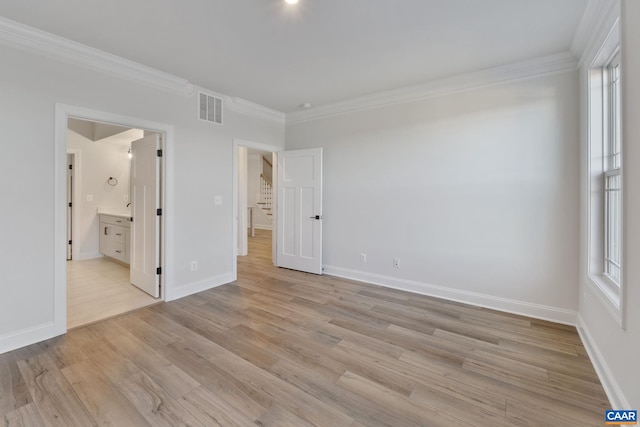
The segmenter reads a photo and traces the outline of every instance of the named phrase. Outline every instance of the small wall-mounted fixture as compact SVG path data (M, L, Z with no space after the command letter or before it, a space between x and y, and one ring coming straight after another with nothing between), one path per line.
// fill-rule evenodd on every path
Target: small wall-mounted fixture
M132 159L132 152L130 147L128 150L128 158L131 159Z

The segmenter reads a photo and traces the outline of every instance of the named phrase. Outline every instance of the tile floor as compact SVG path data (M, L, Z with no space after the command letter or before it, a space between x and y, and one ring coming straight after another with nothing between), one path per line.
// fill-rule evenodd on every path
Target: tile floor
M133 285L129 283L129 268L106 258L98 258L87 260L67 262L67 328L70 329L91 323L124 313L138 308L154 304L161 301L150 296Z

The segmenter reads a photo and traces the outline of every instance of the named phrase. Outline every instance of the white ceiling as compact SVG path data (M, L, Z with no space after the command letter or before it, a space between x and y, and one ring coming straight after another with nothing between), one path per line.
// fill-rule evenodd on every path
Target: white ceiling
M541 56L568 51L588 0L302 0L294 7L285 5L283 0L120 0L98 1L76 0L0 0L0 15L11 19L187 79L197 85L231 96L236 96L284 112L296 112L304 102L318 106L453 75L501 65Z

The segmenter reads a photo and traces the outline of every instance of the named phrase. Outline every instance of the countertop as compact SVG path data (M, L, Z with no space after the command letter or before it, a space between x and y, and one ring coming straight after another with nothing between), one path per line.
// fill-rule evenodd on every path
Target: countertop
M128 218L127 219L131 217L131 213L130 211L111 209L98 209L98 214L108 215L117 217L126 218Z

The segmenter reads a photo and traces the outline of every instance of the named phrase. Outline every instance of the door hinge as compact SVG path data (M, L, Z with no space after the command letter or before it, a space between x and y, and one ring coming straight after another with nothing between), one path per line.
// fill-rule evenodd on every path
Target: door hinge
M161 216L162 214L162 209L160 208L158 208L156 214L157 212L157 216Z
M68 205L68 207L72 207L72 202L69 202Z
M133 222L133 217L130 217L130 222Z
M162 274L161 267L157 267L156 272L157 275L161 275Z
M69 240L68 243L70 246L72 244L72 240Z
M162 157L163 155L163 151L162 149L158 149L157 152L157 157Z
M68 166L69 170L72 170L73 168L73 167L71 164Z

